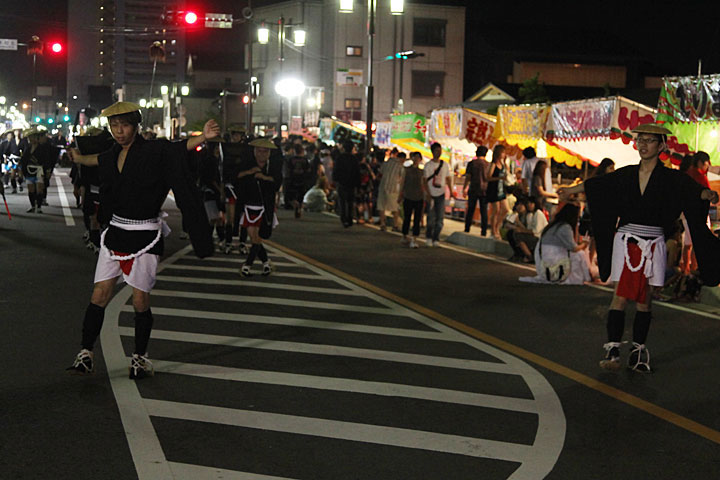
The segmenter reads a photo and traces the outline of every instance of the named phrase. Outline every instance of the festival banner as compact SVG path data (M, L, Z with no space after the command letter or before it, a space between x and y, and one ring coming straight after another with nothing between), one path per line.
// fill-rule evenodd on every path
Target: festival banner
M392 129L391 140L414 139L424 143L425 141L427 126L425 117L418 114L404 114L392 116Z
M661 122L679 121L683 122L714 121L720 120L720 74L711 75L664 78L664 82L659 99L657 120Z
M463 108L454 108L452 109L442 109L434 110L431 115L430 128L430 137L437 140L450 139L456 139L460 137L462 128Z
M590 138L609 135L616 103L615 99L600 99L598 100L590 100L558 103L553 105L548 126L547 135L551 138Z
M462 138L478 146L483 145L489 148L493 146L497 141L493 136L496 122L490 119L489 115L465 109L463 111L463 125Z
M381 147L386 148L391 146L390 140L391 140L392 131L393 123L390 121L383 122L376 122L375 140L375 144Z
M655 111L651 108L645 105L635 102L623 97L617 97L613 117L612 125L610 135L610 139L621 139L625 144L629 144L633 138L632 132L637 126L649 123L655 123Z
M497 120L495 128L494 137L502 139L509 143L513 144L531 139L539 139L544 136L546 124L551 108L546 105L520 105L518 106L499 106L498 111Z

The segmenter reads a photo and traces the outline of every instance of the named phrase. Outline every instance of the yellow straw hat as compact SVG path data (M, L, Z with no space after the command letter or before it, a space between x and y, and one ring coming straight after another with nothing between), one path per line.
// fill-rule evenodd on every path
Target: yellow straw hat
M117 102L102 110L100 116L107 117L138 111L142 110L141 109L140 105L130 102Z
M250 142L249 145L253 147L264 148L273 149L277 149L277 148L273 142L266 138L259 138Z
M661 125L652 123L648 123L637 126L632 132L637 134L642 133L664 135L670 135L673 133L668 129Z

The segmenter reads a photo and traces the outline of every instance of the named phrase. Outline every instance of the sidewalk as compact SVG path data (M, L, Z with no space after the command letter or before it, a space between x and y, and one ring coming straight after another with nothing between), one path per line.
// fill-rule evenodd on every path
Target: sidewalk
M501 261L505 261L514 253L507 241L501 241L486 237L481 237L480 226L474 225L469 233L464 233L464 222L446 217L441 235L441 241L477 252L496 257ZM655 302L673 305L714 315L720 315L720 286L716 287L703 287L701 293L699 302ZM517 264L521 269L527 265Z

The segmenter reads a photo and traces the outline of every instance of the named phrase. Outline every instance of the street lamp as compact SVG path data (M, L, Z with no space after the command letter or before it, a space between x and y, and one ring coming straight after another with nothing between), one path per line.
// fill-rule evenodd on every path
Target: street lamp
M372 145L372 133L374 92L373 79L373 52L375 29L375 20L377 8L377 0L368 0L367 15L368 56L368 70L366 90L366 133L365 154L369 156ZM404 4L403 0L390 0L391 14L396 15L401 15L404 11ZM353 0L340 0L340 13L347 13L353 11Z
M289 27L293 29L293 42L295 46L305 46L306 42L306 31L301 28L296 28L302 24L287 24L284 17L282 15L278 21L278 39L280 70L279 74L282 77L285 58L284 57L285 29ZM277 125L278 136L282 136L283 105L282 97L291 98L295 96L301 95L304 90L304 84L302 84L302 90L296 95L288 96L281 94L278 90L278 84L283 91L290 91L291 86L285 80L281 80L276 85L276 92L280 95L278 120ZM263 44L269 43L269 38L270 34L269 29L263 21L257 30L258 38L258 43ZM253 99L251 95L248 112L251 112L251 107ZM252 70L249 72L252 77ZM250 67L252 67L251 60Z

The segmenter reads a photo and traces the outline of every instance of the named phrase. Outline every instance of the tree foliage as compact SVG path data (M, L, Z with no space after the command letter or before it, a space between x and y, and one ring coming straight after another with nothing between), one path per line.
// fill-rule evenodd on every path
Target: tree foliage
M519 94L521 103L531 104L538 103L549 103L550 99L545 89L544 84L540 84L539 79L539 72L532 77L524 81L522 86L519 90Z

